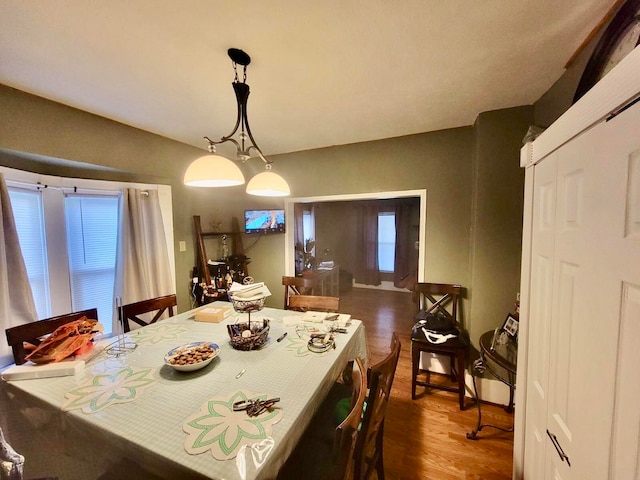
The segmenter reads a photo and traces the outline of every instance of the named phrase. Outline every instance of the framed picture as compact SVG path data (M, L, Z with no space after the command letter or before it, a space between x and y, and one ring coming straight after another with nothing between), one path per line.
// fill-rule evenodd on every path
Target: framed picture
M517 341L519 322L517 318L511 314L508 314L503 324L502 329L505 332L513 339Z

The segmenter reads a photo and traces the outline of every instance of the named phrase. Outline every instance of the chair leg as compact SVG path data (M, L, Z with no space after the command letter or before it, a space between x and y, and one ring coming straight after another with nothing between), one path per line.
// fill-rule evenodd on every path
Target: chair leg
M465 353L463 350L459 350L457 354L457 374L459 394L459 398L460 410L464 410L465 408Z
M458 368L455 364L454 357L450 355L450 378L451 382L457 382L458 380L457 370Z
M384 480L385 478L383 460L383 444L384 426L384 422L381 427L376 441L377 445L378 454L375 468L377 472L377 480Z
M419 368L420 352L419 348L412 343L411 349L412 355L412 400L416 400L416 382Z

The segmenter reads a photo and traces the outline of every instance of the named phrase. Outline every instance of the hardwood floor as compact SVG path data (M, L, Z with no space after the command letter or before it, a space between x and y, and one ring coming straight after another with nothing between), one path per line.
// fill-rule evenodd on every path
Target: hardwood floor
M355 289L341 297L340 311L364 322L370 362L375 363L387 353L392 332L397 332L402 343L402 348L385 421L384 454L385 473L388 479L431 479L435 480L460 479L480 479L495 480L510 479L512 470L513 434L489 428L483 429L477 441L468 440L465 435L476 427L477 419L477 410L469 398L466 411L459 411L457 394L433 389L421 396L423 388L418 386L418 399L411 400L411 372L410 335L414 310L410 293L360 289ZM483 422L507 426L511 425L513 418L501 406L482 404Z

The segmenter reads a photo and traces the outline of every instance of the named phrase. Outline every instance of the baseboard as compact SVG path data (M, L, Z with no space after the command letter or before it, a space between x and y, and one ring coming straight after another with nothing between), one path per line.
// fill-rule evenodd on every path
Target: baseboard
M476 384L478 392L478 397L483 401L506 406L509 402L510 390L508 386L502 382L494 378L486 377L476 377ZM421 369L448 375L450 372L449 361L449 357L424 352L421 354L420 365ZM465 384L466 396L472 398L475 396L473 384L473 378L467 369L465 372Z
M376 290L395 291L409 293L411 292L408 290L403 288L399 288L394 286L393 282L389 281L382 281L381 284L376 286L372 285L359 284L354 281L353 288L372 289Z

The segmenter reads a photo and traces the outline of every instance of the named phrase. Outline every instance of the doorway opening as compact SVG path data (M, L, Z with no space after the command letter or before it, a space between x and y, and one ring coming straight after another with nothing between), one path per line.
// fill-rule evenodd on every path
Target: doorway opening
M349 212L343 208L369 204L391 205L404 202L419 205L412 221L411 245L414 269L411 273L413 281L424 281L425 244L426 228L426 190L407 190L403 191L375 192L362 194L348 194L312 197L291 198L285 200L285 216L287 223L285 238L285 275L290 276L300 274L307 264L308 257L313 256L313 265L329 265L340 262L349 264L354 246L349 249L342 249L339 242L357 242L353 237L355 229L340 228L341 220L348 223L350 219L340 219L341 212ZM383 272L384 282L376 286L365 284L377 282L367 281L360 283L356 275L356 287L387 289L394 283L392 276ZM308 240L313 240L313 252L307 255L305 261L301 262L300 250L295 248L297 243L306 253ZM388 248L389 236L380 235L376 241L387 245L376 245L376 250ZM309 227L309 218L314 216L311 206L317 213L321 212L325 215L318 215L319 224ZM380 220L380 215L376 214L375 225L385 225L385 219ZM382 208L377 211L383 215L391 212L390 208ZM382 261L389 261L389 254ZM305 238L307 234L314 237Z

